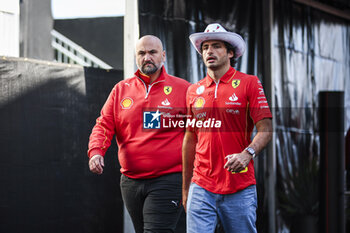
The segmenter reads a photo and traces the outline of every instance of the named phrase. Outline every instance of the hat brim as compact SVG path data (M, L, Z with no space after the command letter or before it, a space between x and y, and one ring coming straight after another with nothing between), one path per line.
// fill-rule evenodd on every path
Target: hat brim
M195 33L190 35L189 37L191 42L197 51L197 52L201 54L201 44L205 41L213 40L217 40L224 41L230 44L235 48L234 57L237 58L241 56L242 56L245 51L246 47L246 43L245 42L241 36L235 33L231 32L203 32L199 33Z

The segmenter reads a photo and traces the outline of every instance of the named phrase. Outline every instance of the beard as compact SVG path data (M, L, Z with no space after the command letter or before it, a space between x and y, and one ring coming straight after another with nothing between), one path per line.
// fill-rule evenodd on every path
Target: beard
M206 67L212 69L212 70L216 70L220 68L221 67L220 64L205 63Z
M141 72L147 75L149 75L155 73L158 69L158 67L152 62L147 62L143 64L140 70L141 70ZM146 66L150 64L151 64L151 66Z
M217 56L214 63L209 63L208 61L204 61L206 67L211 69L212 70L217 70L225 66L226 65L226 61L227 61L225 57L221 58L217 58Z

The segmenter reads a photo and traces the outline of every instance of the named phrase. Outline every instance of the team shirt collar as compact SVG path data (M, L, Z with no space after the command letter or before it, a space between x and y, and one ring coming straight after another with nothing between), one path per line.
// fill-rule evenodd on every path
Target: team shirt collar
M220 82L229 83L227 82L231 81L235 74L236 74L236 70L232 67L230 67L228 71L220 78ZM213 78L211 78L207 73L207 76L205 78L205 82L207 87L208 87L213 83L215 83Z
M139 69L135 72L135 76L141 79L142 79L142 82L143 80L145 84L150 84L150 76L147 75L142 73ZM166 72L164 66L162 66L161 71L159 77L153 82L164 80L165 78Z

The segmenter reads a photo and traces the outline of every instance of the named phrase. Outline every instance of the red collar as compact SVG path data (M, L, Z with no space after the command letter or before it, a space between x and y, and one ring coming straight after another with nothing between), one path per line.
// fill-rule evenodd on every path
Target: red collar
M236 70L232 67L230 67L228 71L220 78L220 82L222 82L226 83L230 82L235 75L236 74ZM207 74L207 76L205 78L205 83L208 88L213 82L214 84L214 79L212 78Z
M141 79L145 82L145 84L149 85L150 83L150 76L147 75L142 73L139 69L135 72L135 76L140 78ZM157 81L160 81L165 79L166 72L164 66L162 66L161 71L159 77L153 82Z

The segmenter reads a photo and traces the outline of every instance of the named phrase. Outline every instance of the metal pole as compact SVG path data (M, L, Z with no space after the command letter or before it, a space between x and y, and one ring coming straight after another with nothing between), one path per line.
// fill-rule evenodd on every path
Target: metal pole
M344 92L338 91L319 92L319 113L320 145L320 175L321 179L320 196L320 232L329 233L337 232L338 233L345 233L345 208L344 204L345 184L345 152L344 123Z
M263 44L264 68L263 72L264 78L264 85L266 96L269 102L271 107L271 111L274 117L275 101L274 84L272 74L273 67L272 58L273 53L272 40L273 10L273 0L263 0L262 7L263 29ZM266 150L267 154L266 175L265 179L266 181L266 190L265 196L267 196L268 228L268 232L272 233L276 232L276 189L276 152L275 143L276 139L275 134L273 134L271 143L267 146ZM275 121L273 117L273 126L275 126Z

